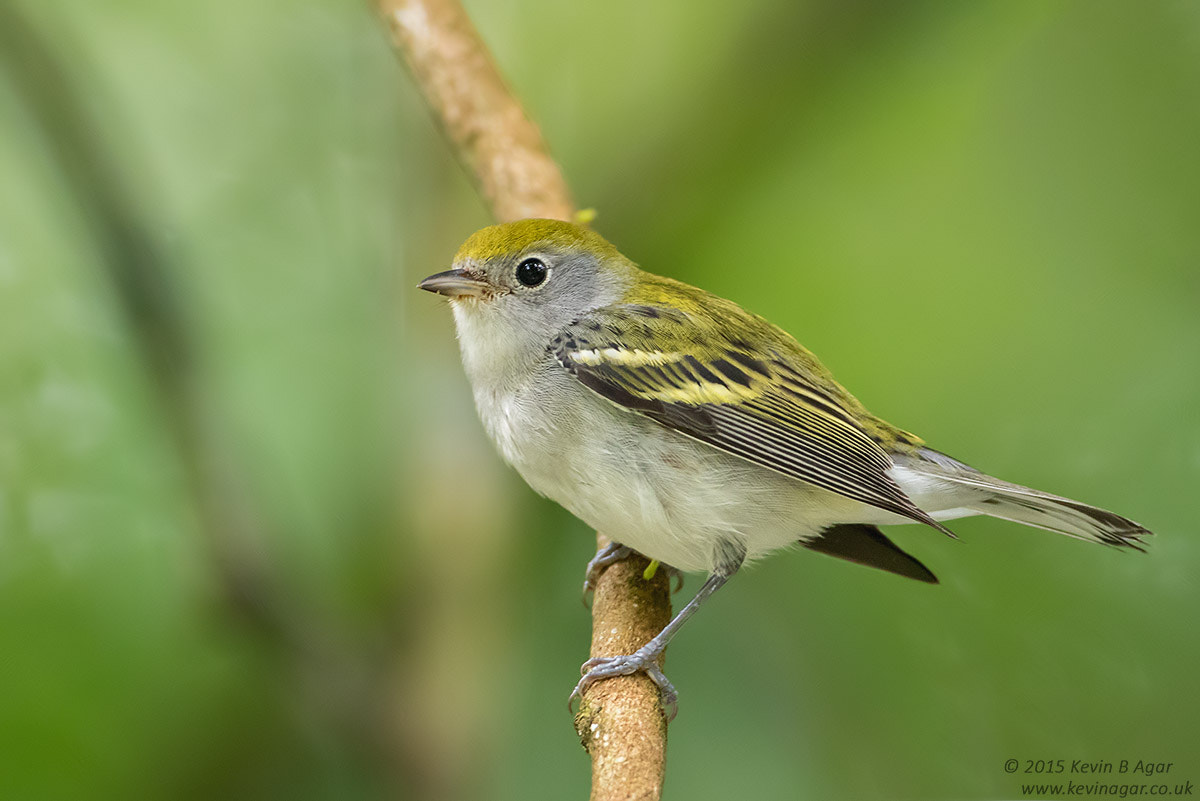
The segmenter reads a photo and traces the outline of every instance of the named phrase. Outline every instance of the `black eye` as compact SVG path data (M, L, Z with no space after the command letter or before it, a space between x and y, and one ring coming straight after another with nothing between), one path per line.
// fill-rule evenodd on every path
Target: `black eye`
M541 260L534 258L523 260L516 268L516 278L524 285L530 287L538 286L545 281L547 274L547 267Z

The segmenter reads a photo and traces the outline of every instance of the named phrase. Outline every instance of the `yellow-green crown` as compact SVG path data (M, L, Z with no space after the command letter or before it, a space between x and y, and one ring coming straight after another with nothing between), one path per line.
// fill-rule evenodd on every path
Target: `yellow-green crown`
M564 221L545 219L526 219L486 227L471 235L461 247L455 257L455 262L467 261L484 262L521 252L536 244L566 250L583 250L594 253L618 255L615 247L602 237L587 228Z

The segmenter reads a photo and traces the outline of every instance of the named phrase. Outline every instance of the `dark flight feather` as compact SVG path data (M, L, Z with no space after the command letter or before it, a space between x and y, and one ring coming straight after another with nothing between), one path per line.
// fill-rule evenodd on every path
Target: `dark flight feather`
M804 546L814 551L924 582L936 584L939 580L925 565L898 547L874 526L858 524L837 525L825 530L818 538L801 542Z

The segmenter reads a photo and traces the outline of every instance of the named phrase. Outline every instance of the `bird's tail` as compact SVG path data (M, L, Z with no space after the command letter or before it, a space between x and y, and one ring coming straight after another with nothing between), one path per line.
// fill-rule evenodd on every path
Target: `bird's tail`
M1029 525L1081 539L1114 546L1145 550L1141 539L1153 533L1137 523L1107 510L995 478L931 449L922 449L918 456L919 469L927 478L961 487L961 508L973 512Z

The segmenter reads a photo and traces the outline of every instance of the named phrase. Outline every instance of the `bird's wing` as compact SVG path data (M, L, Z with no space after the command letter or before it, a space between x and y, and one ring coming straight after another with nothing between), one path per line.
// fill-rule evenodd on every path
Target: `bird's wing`
M736 308L736 312L757 327L755 341L767 340L770 348L753 353L744 342L724 335L721 321L668 307L631 304L607 307L568 326L549 347L559 363L588 388L612 402L713 447L775 471L948 532L913 503L887 472L894 465L887 451L867 433L856 412L843 399L849 396L823 372L814 373L815 359L779 329ZM669 350L654 345L665 341L675 343Z

